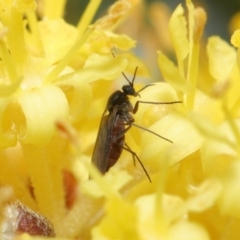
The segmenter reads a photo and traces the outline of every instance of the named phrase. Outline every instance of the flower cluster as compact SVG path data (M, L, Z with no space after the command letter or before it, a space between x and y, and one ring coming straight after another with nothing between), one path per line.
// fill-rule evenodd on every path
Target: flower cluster
M183 240L236 239L240 238L238 227L240 216L240 195L239 191L240 177L240 80L239 66L240 29L235 31L231 39L232 45L215 35L201 41L207 19L207 15L203 8L195 7L191 0L186 0L186 9L179 3L168 21L169 36L164 31L165 46L156 53L158 59L157 64L164 81L158 81L141 92L141 99L153 102L181 101L183 103L170 105L142 104L134 116L136 123L172 141L171 143L133 126L126 136L126 141L133 151L138 155L152 179L152 183L149 182L141 166L134 166L131 154L124 152L118 162L103 176L90 164L92 152L101 118L106 106L109 95L126 81L122 73L133 74L135 67L139 67L137 78L151 78L146 65L129 51L136 46L136 42L128 36L115 31L128 17L137 15L135 9L142 8L141 1L127 0L120 0L114 3L104 17L91 24L101 1L91 0L77 26L73 26L63 21L64 1L2 0L0 4L0 133L0 237L4 240L10 239L23 240L52 238L59 239L153 239ZM155 22L160 19L158 13L167 11L165 5L155 3L154 12L155 27L162 25ZM235 30L239 19L236 15L230 26ZM175 61L166 54L170 48L175 57ZM145 86L136 80L136 89ZM138 96L132 102L139 101Z

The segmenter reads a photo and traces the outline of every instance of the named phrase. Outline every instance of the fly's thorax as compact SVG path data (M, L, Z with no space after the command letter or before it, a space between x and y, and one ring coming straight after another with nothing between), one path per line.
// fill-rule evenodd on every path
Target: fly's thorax
M129 123L134 121L133 116L132 118L131 112L133 112L133 108L132 104L128 101L125 101L125 102L118 106L117 116L118 115L120 116L118 117L122 119L126 122Z
M133 111L133 107L130 101L129 102L129 98L128 100L124 102L120 105L118 107L119 111L124 112L122 113L128 114L130 111L132 113Z
M110 96L108 100L107 107L108 111L111 112L114 108L115 107L121 107L125 102L129 102L129 98L128 97L125 93L120 91L119 89L118 91L116 91Z

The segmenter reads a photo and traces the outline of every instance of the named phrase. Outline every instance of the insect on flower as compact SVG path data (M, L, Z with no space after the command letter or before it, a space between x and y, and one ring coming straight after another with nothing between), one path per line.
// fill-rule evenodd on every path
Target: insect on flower
M129 84L122 87L122 91L118 90L113 93L109 98L105 109L103 113L92 157L92 162L103 175L116 163L124 149L132 154L135 166L136 158L139 163L143 169L150 182L152 181L147 171L139 158L135 152L131 150L129 146L125 142L125 133L133 126L134 126L149 132L171 143L172 141L150 130L135 124L134 119L131 113L135 114L137 111L140 103L143 104L170 104L181 103L181 101L163 102L159 102L137 101L134 107L130 102L128 96L132 96L136 97L141 95L139 93L148 87L155 85L151 84L145 86L137 92L134 88L134 82L136 75L138 67L136 67L132 81L129 80L126 75L122 72L123 75Z

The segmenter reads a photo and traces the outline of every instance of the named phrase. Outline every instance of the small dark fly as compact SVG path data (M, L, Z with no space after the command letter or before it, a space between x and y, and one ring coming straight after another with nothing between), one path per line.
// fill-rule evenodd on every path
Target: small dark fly
M122 91L118 90L113 93L109 98L105 109L103 113L92 157L92 162L103 175L116 163L119 158L121 154L123 149L131 153L135 164L136 160L138 161L144 171L150 182L152 181L149 175L141 161L135 152L133 152L130 148L125 142L125 133L133 126L140 128L153 134L171 143L172 141L150 130L135 124L134 119L131 113L135 114L137 111L140 103L143 104L170 104L181 103L181 101L163 102L159 102L137 101L134 107L130 102L128 96L132 96L136 97L141 95L139 93L148 87L155 85L151 84L145 86L137 92L134 88L134 82L138 68L136 67L132 81L130 81L124 73L122 73L129 84L122 87Z

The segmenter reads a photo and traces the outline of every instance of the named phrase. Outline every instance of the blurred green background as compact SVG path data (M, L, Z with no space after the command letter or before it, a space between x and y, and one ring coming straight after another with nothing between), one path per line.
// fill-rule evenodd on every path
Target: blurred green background
M240 0L200 0L196 1L192 0L195 6L202 6L207 12L208 19L205 31L206 35L218 35L227 40L229 40L230 36L228 28L229 21L236 12L240 10ZM88 4L89 0L67 0L67 4L66 8L65 17L66 21L73 24L77 23L79 18ZM101 6L98 12L96 17L103 15L111 4L116 1L110 0L102 0ZM165 0L164 2L168 4L173 11L179 3L185 4L185 0ZM145 0L146 5L154 1L151 0Z

